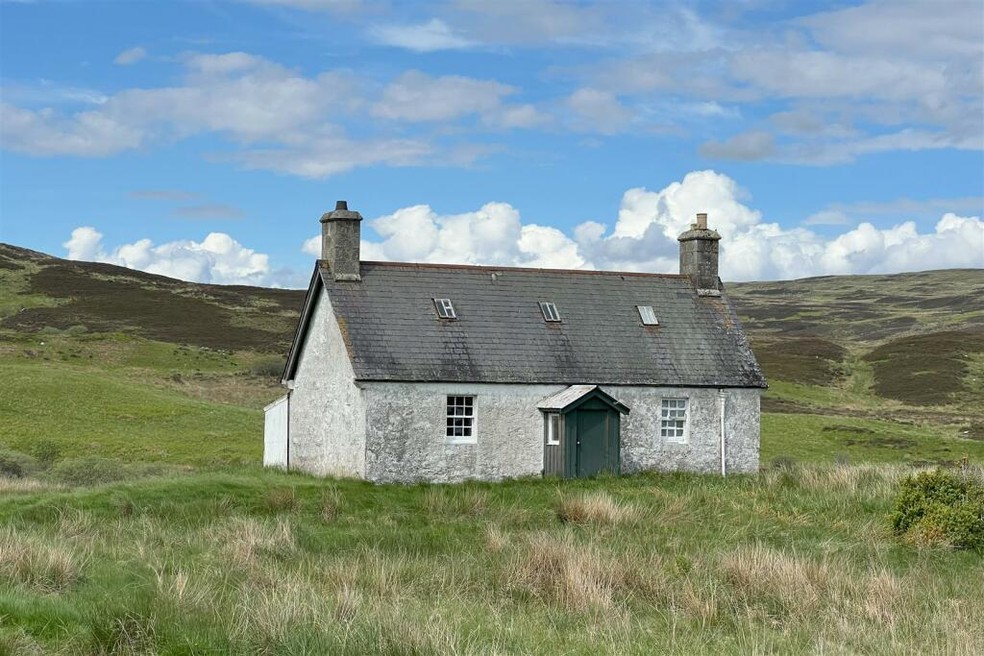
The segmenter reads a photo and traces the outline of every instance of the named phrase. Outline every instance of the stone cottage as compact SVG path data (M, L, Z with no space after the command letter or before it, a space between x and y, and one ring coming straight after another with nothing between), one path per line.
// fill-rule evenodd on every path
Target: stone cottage
M682 470L723 473L756 471L759 461L760 393L766 382L718 277L718 233L708 228L705 213L680 238L680 274L662 274L360 261L360 215L342 201L322 218L322 255L314 270L283 377L288 394L266 408L264 463L324 475L359 477L374 481L453 481L542 475L576 477L647 470Z

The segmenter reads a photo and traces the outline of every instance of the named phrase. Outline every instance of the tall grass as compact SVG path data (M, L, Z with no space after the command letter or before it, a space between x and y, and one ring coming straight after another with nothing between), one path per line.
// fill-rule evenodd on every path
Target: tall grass
M452 486L375 486L352 481L326 481L276 472L239 472L144 480L90 489L26 490L0 499L0 649L12 653L349 653L430 654L547 653L635 654L752 653L981 653L984 649L984 603L979 590L984 564L980 553L914 547L893 538L886 521L903 467L791 467L754 476L651 475L583 482L528 481Z

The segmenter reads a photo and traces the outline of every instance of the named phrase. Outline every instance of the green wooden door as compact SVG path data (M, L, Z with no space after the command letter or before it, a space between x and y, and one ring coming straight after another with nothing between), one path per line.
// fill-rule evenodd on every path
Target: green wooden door
M614 455L610 443L609 410L589 410L579 409L576 413L577 417L576 472L577 477L586 477L595 475L605 470L613 471L612 462Z

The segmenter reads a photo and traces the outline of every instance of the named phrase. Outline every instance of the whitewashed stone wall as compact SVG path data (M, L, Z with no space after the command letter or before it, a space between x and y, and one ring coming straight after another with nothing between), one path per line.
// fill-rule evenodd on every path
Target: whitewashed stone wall
M607 391L631 408L631 414L622 417L621 434L622 473L631 473L644 470L714 472L720 472L720 405L717 388L674 388L608 387ZM725 412L726 464L727 472L756 472L759 465L760 410L760 389L725 389ZM686 444L672 443L660 437L661 403L663 398L688 398L689 435Z
M296 371L290 401L289 438L289 467L318 475L366 477L365 460L365 440L366 410L362 391L355 385L354 375L340 330L332 312L327 294L322 290L316 304Z
M408 482L420 481L451 482L472 479L492 480L541 474L543 469L543 418L536 406L538 401L564 388L556 385L511 385L432 383L364 383L368 423L366 433L366 475L370 480ZM446 435L446 399L448 395L475 396L475 444L449 444Z
M423 383L363 383L366 405L366 479L382 482L450 482L472 479L491 480L541 474L543 466L543 418L536 405L541 400L565 388L557 385L518 385ZM644 470L720 472L720 408L717 389L603 386L606 391L630 407L632 412L621 420L622 473L631 473ZM756 472L759 462L759 389L729 389L725 390L726 408L726 463L728 472ZM449 444L445 436L447 395L474 395L476 411L476 444ZM672 444L659 437L661 398L688 398L689 434L687 444Z

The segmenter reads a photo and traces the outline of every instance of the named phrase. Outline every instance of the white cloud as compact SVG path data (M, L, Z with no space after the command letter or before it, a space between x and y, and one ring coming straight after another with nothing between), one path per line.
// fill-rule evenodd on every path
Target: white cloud
M585 74L588 85L618 95L627 106L654 108L669 94L686 102L724 102L741 109L741 117L771 114L768 124L746 122L731 135L704 144L700 150L706 156L745 160L765 159L794 164L829 165L852 161L871 153L939 149L984 149L984 124L981 120L981 104L984 97L984 59L980 56L984 30L984 5L978 2L901 2L878 0L860 5L745 30L695 17L695 25L719 36L696 52L677 45L590 65ZM635 121L643 127L654 118L685 126L686 120L663 112L638 113Z
M187 137L204 132L222 132L244 144L262 140L303 141L310 129L323 123L328 115L344 114L352 110L350 77L346 73L328 72L307 78L260 57L238 52L219 55L189 55L183 58L187 73L185 86L125 90L108 98L98 109L65 115L50 109L33 110L3 105L2 126L5 147L35 155L68 155L100 157L140 147L155 139Z
M143 239L107 250L102 243L103 235L92 227L85 226L74 229L70 238L65 244L68 259L101 262L194 282L221 284L268 285L280 283L283 276L291 277L289 272L272 272L267 255L245 247L228 234L216 232L208 234L201 242L182 240L155 245L150 239Z
M847 214L839 210L827 209L815 213L806 218L803 222L804 225L845 225L851 222Z
M731 61L731 73L738 79L752 84L763 92L789 97L806 98L883 98L893 100L921 98L941 94L944 89L945 79L941 68L929 62L923 64L899 58L852 56L820 51L786 52L782 53L771 50L749 50L735 55Z
M581 88L574 92L567 100L566 104L575 116L573 124L576 128L599 132L603 134L614 134L628 130L634 114L622 105L614 94L609 92L591 88Z
M139 147L144 142L145 132L140 127L128 125L101 111L87 111L78 113L70 118L63 117L48 108L36 111L19 108L6 103L0 103L0 141L5 149L39 156L66 155L89 157L108 156L122 151Z
M968 213L980 213L984 208L984 196L968 196L966 197L955 197L920 199L902 197L885 201L861 201L850 203L834 203L827 209L853 216L871 216L871 215L930 218L949 212L961 214Z
M755 160L764 159L772 156L776 150L773 136L769 133L760 131L754 131L736 135L723 142L711 141L701 144L698 150L701 156L716 158L742 160Z
M409 139L373 139L358 141L342 136L314 135L292 142L282 147L256 148L243 150L227 157L248 169L271 170L314 179L323 178L359 167L372 165L405 166L425 164L433 160L438 148L425 141ZM475 156L481 155L481 151L475 151Z
M937 56L966 55L980 57L980 45L984 38L984 25L980 3L963 0L937 0L933 2L900 2L893 0L876 0L861 5L814 15L802 20L803 24L810 26L814 35L822 44L850 52L911 52Z
M219 54L185 53L180 59L184 69L183 83L176 86L126 90L103 98L98 108L74 113L49 108L33 109L0 103L0 136L6 149L37 156L104 157L158 143L184 139L203 134L218 134L232 147L213 151L204 156L215 161L232 161L251 169L265 169L319 179L365 165L403 166L424 164L467 165L495 150L495 145L470 142L455 121L471 129L494 130L533 128L550 120L531 104L508 104L503 100L518 90L500 82L456 76L432 77L417 71L405 72L386 86L376 87L344 70L331 70L307 76L266 59L242 51ZM408 137L402 127L404 123L431 123ZM349 136L346 125L357 125L359 137ZM366 113L385 120L364 121Z
M860 273L883 273L957 267L984 267L984 222L979 218L945 213L932 232L920 233L912 220L881 229L867 222L834 237L824 237L804 227L787 229L774 222L763 222L761 213L746 205L748 195L730 177L711 171L696 171L656 192L637 187L624 193L612 233L596 220L582 223L569 235L552 227L523 222L517 209L506 203L488 203L477 211L443 216L427 205L411 206L368 222L382 241L362 240L362 259L569 268L586 268L673 273L678 272L678 235L689 227L697 212L708 212L710 225L722 235L720 269L724 281L798 278L818 275ZM317 257L321 240L316 235L303 244L303 251ZM834 225L841 216L823 216L812 223Z
M919 234L914 222L906 222L881 231L869 223L863 223L853 230L838 237L826 245L821 261L825 272L832 273L884 273L901 271L952 268L984 268L984 223L977 217L961 217L948 212L937 223L933 233Z
M442 20L434 18L424 23L407 25L399 25L395 24L374 26L369 29L369 35L371 39L380 44L402 48L421 53L448 50L464 49L474 47L476 43L457 34Z
M477 211L454 215L439 215L425 204L399 210L392 214L373 220L371 226L384 240L373 247L382 259L458 263L517 264L521 258L518 245L522 229L519 214L512 206L504 203L488 203Z
M146 50L141 47L134 47L121 52L115 57L113 61L115 64L124 66L131 65L145 58L147 54Z
M515 93L516 89L500 83L457 76L432 77L418 71L408 71L386 87L379 101L371 109L373 116L393 120L416 121L444 121L472 114L486 114L500 111L503 97Z

